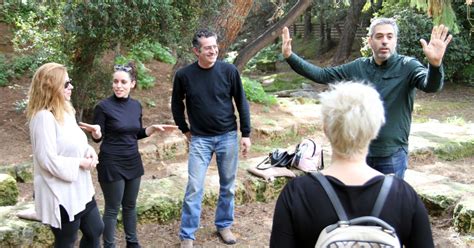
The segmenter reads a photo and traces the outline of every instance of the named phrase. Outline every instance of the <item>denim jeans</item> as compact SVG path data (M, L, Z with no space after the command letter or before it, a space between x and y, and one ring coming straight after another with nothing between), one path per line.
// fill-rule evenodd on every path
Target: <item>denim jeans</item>
M181 226L179 236L181 240L190 239L195 240L194 234L198 228L200 223L201 206L204 190L204 184L206 173L212 157L215 152L220 185L218 201L215 216L215 227L219 230L232 226L234 218L234 206L235 180L237 171L238 153L238 144L237 131L232 131L221 135L213 136L192 136L189 149L188 170L188 180L182 208Z
M103 221L105 226L103 237L104 247L115 247L115 231L117 222L117 218L121 205L122 207L122 217L127 247L139 247L136 229L137 224L136 203L140 185L141 177L130 180L121 180L108 183L100 182L104 197L105 203L105 208L103 217Z
M94 198L90 202L86 204L86 209L75 215L73 221L69 223L69 216L65 209L60 204L61 225L61 229L57 228L51 227L55 240L54 247L73 247L77 238L77 234L78 230L81 230L82 236L79 247L95 248L100 248L100 235L103 233L104 225L102 221Z
M398 151L389 156L385 157L371 157L367 156L366 160L367 164L376 170L384 174L394 174L397 178L403 179L408 166L408 154L404 148L400 148Z

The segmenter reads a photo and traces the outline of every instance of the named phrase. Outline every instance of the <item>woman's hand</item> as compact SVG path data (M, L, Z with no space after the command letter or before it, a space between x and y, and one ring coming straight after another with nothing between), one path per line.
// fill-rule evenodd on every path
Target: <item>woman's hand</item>
M178 129L178 127L174 125L157 124L149 126L148 126L145 131L148 137L149 136L153 135L156 132L160 132L158 131L165 132L170 132L174 131Z
M91 157L87 158L82 158L79 165L81 169L88 170L90 170L96 167L98 162L97 159L95 159Z
M95 139L100 139L102 136L101 129L99 125L94 125L81 122L79 122L79 127L83 130L87 132L91 133L92 137Z

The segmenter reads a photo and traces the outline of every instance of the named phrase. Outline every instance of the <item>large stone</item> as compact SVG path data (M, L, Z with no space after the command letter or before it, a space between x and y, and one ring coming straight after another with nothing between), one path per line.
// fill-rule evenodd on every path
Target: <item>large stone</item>
M33 176L33 167L32 163L24 163L22 164L16 164L0 166L0 173L8 174L15 178L17 182L27 183L28 182L32 182Z
M16 216L18 212L34 208L34 204L31 202L5 207L0 207L0 247L52 247L54 241L54 237L49 227L37 221L35 221L20 219Z
M459 202L456 206L454 210L453 217L454 220L453 223L454 226L457 231L463 233L474 234L474 197L470 197L465 199Z
M11 206L16 204L19 193L16 181L13 177L7 174L0 174L0 206Z

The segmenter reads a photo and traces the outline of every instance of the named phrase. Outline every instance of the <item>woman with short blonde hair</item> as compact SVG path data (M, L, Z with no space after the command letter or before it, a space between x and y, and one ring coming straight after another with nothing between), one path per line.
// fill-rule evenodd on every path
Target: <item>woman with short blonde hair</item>
M385 119L383 105L379 95L375 89L361 82L344 82L331 85L329 91L320 94L321 99L321 109L325 134L331 143L332 152L330 166L320 171L332 187L340 201L348 219L352 219L363 216L370 216L379 192L382 186L385 176L368 165L365 160L371 140L375 139ZM324 228L340 221L327 194L318 180L309 174L294 179L287 184L278 198L275 208L272 230L269 247L315 247L319 235ZM401 179L394 177L384 205L378 217L394 228L399 239L401 247L434 247L429 219L425 207L413 188L407 183Z

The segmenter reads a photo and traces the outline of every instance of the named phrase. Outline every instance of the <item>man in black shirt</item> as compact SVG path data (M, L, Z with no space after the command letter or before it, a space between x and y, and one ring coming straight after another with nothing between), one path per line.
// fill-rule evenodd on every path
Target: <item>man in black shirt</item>
M243 156L247 155L251 145L249 136L251 130L249 108L238 70L233 65L217 60L218 53L217 34L204 29L196 32L193 39L193 51L197 57L197 61L177 71L174 78L172 98L172 112L175 122L179 128L186 136L189 142L188 179L182 210L181 225L179 236L181 240L181 247L192 247L195 232L199 226L202 199L204 190L205 175L213 154L215 153L220 182L220 187L215 219L215 225L220 236L226 244L236 244L236 239L230 230L234 217L234 208L235 180L237 172L238 148L237 121L233 101L239 113L240 129L242 134L241 143ZM189 127L184 114L185 108L189 122Z

